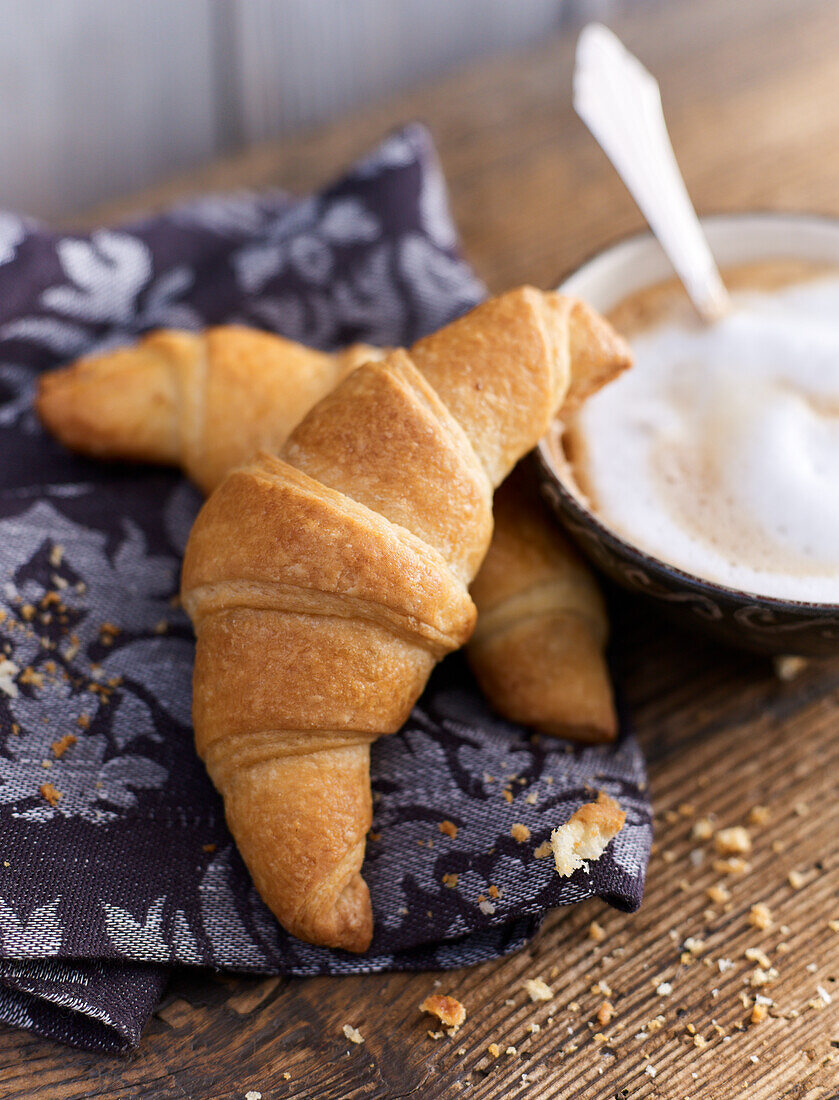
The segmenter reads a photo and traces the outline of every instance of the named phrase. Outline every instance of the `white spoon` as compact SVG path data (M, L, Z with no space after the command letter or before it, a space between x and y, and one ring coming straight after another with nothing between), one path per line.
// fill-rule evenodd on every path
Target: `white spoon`
M698 313L707 323L720 318L729 308L730 300L679 171L664 119L658 82L605 26L593 22L583 29L577 45L573 90L575 110L604 150L639 207L677 273Z

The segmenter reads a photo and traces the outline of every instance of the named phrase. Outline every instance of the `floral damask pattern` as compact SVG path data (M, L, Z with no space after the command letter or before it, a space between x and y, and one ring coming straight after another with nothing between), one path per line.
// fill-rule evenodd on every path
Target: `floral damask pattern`
M260 901L225 827L222 807L192 747L190 722L191 630L176 602L180 557L200 501L196 491L171 472L100 465L67 454L41 432L30 406L37 374L71 357L128 340L149 328L235 321L260 325L324 348L359 339L384 344L407 343L476 304L485 291L458 255L442 177L425 131L411 127L394 136L335 185L301 202L279 194L204 198L151 220L81 236L57 235L0 214L0 584L0 817L5 845L0 877L0 1019L81 1045L112 1050L135 1044L171 964L207 965L243 971L313 974L464 965L517 948L533 933L546 909L598 894L625 910L639 905L651 835L642 759L630 736L614 747L575 749L502 722L488 711L460 657L442 665L403 731L373 746L374 831L365 868L377 917L371 953L361 959L305 945L284 933ZM561 881L532 851L595 787L617 794L628 813L628 825L592 873ZM530 826L533 841L520 846L509 835L514 821ZM439 833L444 818L459 825L456 839ZM501 894L494 905L480 905L491 883ZM443 885L442 876L457 875L457 890Z

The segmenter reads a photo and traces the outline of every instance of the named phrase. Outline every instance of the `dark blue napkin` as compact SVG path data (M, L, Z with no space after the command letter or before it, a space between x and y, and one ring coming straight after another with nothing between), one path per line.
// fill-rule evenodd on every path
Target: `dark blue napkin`
M193 750L190 723L191 628L175 602L181 553L200 499L175 472L95 463L68 454L41 431L31 407L37 373L158 326L189 327L235 321L267 328L324 349L355 340L405 345L475 305L486 292L459 256L441 173L426 131L413 125L391 137L335 184L303 201L279 193L205 198L131 225L81 236L56 233L8 214L0 215L0 973L0 1020L79 1046L112 1051L135 1045L173 965L203 965L247 972L303 975L462 966L514 950L534 934L546 910L597 894L623 910L640 905L651 835L642 759L631 736L614 746L580 749L505 723L490 712L459 655L440 666L405 728L373 748L374 828L365 865L377 927L371 952L361 958L308 946L286 935L260 901L224 825L222 805ZM532 851L595 787L613 793L628 812L628 823L591 872L563 879ZM530 827L533 843L517 844L509 830L517 821ZM455 839L439 831L444 819L459 826Z

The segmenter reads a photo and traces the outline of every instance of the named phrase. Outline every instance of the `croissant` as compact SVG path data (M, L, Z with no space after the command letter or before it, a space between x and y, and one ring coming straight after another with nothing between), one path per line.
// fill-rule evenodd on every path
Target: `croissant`
M64 445L91 456L179 465L205 493L211 492L229 470L252 457L261 448L276 452L309 409L362 362L382 356L381 350L359 343L334 354L320 352L290 340L255 329L233 325L211 328L200 334L177 330L160 330L141 339L136 345L78 361L69 367L40 376L35 406L43 423Z
M182 598L198 636L192 706L197 748L222 796L232 834L263 898L286 929L308 942L362 952L369 945L373 926L370 898L361 871L370 819L369 752L371 741L402 726L437 660L469 639L477 612L466 588L477 572L492 537L492 490L546 430L578 366L585 375L623 362L626 348L604 320L577 300L524 288L497 297L417 344L360 367L310 411L277 457L264 454L229 474L205 504L190 534L183 567Z
M494 501L495 530L490 548L470 591L478 611L477 625L467 647L468 660L485 695L503 716L548 734L589 742L612 740L618 732L610 679L604 655L609 625L603 599L590 569L554 524L525 465L519 465L496 493Z

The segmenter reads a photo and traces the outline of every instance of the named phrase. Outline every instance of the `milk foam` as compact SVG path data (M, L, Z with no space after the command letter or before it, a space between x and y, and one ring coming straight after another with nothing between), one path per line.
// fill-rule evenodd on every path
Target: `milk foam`
M594 511L607 525L638 547L688 572L739 590L794 600L839 603L839 276L829 275L769 292L751 291L734 294L734 311L711 328L692 321L664 321L633 338L634 366L584 404L572 430L574 471Z

